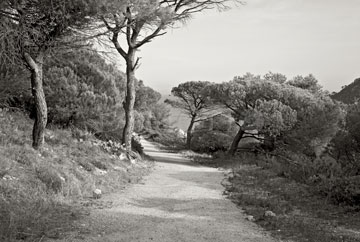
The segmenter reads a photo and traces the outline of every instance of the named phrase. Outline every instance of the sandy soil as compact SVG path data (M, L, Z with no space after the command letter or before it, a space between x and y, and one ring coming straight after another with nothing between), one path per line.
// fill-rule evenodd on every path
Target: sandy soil
M139 184L133 185L121 192L107 195L100 199L103 206L91 208L91 214L78 222L78 229L72 232L61 240L54 241L77 241L120 242L143 241L168 242L193 241L200 242L204 241L249 242L272 242L276 241L254 224L246 220L244 213L230 201L222 196L223 188L220 183L224 177L222 172L216 169L195 165L185 158L177 154L160 151L151 143L143 141L145 152L151 156L157 161L153 172ZM48 239L42 241L52 241Z

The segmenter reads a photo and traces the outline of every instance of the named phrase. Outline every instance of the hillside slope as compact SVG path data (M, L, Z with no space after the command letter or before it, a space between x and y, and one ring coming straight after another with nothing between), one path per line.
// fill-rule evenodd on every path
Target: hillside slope
M339 92L331 96L334 98L334 99L342 102L346 104L349 104L353 103L360 98L360 78L357 78L350 84L346 86Z
M31 148L31 140L32 120L28 119L23 113L0 110L0 237L0 241L9 241L27 240L32 241L44 237L58 237L61 232L71 228L72 221L78 218L78 205L88 205L96 201L92 199L94 190L99 189L104 193L109 193L115 190L123 189L128 183L137 182L149 169L152 163L138 160L130 162L115 143L99 141L90 134L76 129L68 130L53 128L47 130L45 136L46 144L40 152Z

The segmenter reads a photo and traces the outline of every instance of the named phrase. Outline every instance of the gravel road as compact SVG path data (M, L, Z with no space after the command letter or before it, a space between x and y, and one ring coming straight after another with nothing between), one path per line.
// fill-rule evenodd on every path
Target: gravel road
M58 242L62 241L113 242L151 241L160 242L201 242L205 241L216 242L273 242L277 241L269 236L256 225L246 220L244 213L230 201L222 196L223 187L219 184L224 177L222 172L214 168L198 166L178 154L161 151L149 142L143 141L145 152L157 161L153 172L140 183L129 187L121 192L107 195L100 199L104 205L111 204L111 206L103 206L99 208L93 208L90 215L79 221L79 230L71 233L61 240L53 240Z

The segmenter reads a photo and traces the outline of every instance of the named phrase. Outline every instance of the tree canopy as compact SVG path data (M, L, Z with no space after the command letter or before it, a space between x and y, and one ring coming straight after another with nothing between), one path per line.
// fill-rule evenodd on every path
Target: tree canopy
M177 87L173 87L171 93L176 99L174 100L168 99L164 101L174 107L178 108L187 115L190 119L190 123L187 130L187 147L190 148L191 142L192 131L195 123L205 120L217 114L216 108L211 101L210 94L210 82L200 81L190 81L178 85Z
M310 74L305 82L299 81L295 83L302 87L295 86L294 82L286 82L285 76L280 74L273 75L271 72L263 78L248 73L243 76L236 77L231 81L213 85L211 96L214 102L220 103L230 111L232 116L240 128L228 152L234 153L241 139L248 136L255 137L246 131L256 129L258 133L257 139L264 135L266 141L271 140L272 146L276 137L288 138L295 134L292 140L301 140L305 143L311 143L314 147L318 145L326 143L326 138L334 134L335 128L339 119L339 107L331 99L327 94L320 92L320 88L317 84L317 80ZM299 84L302 83L309 83L313 85L304 86ZM315 121L316 119L325 121L323 123ZM303 136L299 133L308 134ZM300 78L295 78L295 80L300 80ZM308 140L302 140L306 137ZM275 78L278 77L280 81Z

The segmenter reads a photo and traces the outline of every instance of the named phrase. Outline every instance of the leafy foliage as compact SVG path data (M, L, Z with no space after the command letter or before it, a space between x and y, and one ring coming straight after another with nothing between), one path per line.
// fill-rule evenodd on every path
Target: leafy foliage
M106 63L104 59L98 54L86 51L76 51L69 53L59 53L59 58L49 61L46 66L45 73L45 92L47 97L49 109L49 122L65 126L74 125L83 128L87 128L99 134L109 128L115 129L122 115L120 103L124 96L123 92L125 80L124 75L114 67Z
M273 144L275 138L279 141L283 141L296 149L301 148L302 151L310 151L310 153L319 153L327 144L337 131L337 126L341 117L341 111L340 106L333 101L327 94L321 91L316 79L311 75L304 78L300 77L296 77L293 81L286 82L286 77L280 74L276 74L269 72L263 79L259 76L248 73L243 76L236 77L231 81L220 84L214 84L212 87L212 97L214 101L220 103L230 111L234 120L240 127L238 135L235 138L233 143L236 149L237 143L246 134L246 130L256 129L258 133L257 138L262 135Z
M274 99L270 101L259 100L256 105L253 116L254 120L255 127L258 129L259 133L264 134L271 136L278 136L282 133L291 130L297 120L297 112L286 105L277 100Z
M207 120L200 122L195 128L191 146L192 150L200 152L212 153L220 151L226 151L232 139L233 127L234 127L232 121L227 117L223 115L219 115L211 118Z
M148 108L156 104L161 98L161 94L158 92L149 87L145 86L143 81L139 80L137 84L136 89L136 97L134 106L135 110L140 111L144 111L148 110Z
M64 37L70 37L74 29L86 26L90 21L89 16L94 16L97 12L97 6L95 1L91 0L67 0L54 2L50 0L27 0L23 1L2 1L0 8L0 17L1 21L0 28L0 52L1 54L0 63L13 63L18 62L22 63L24 58L24 53L36 56L40 50L50 50L56 47L67 45L72 41L64 39Z
M319 92L322 88L318 83L318 81L312 74L308 74L310 75L304 77L302 76L297 76L287 82L287 84L304 89L309 91L313 93Z

